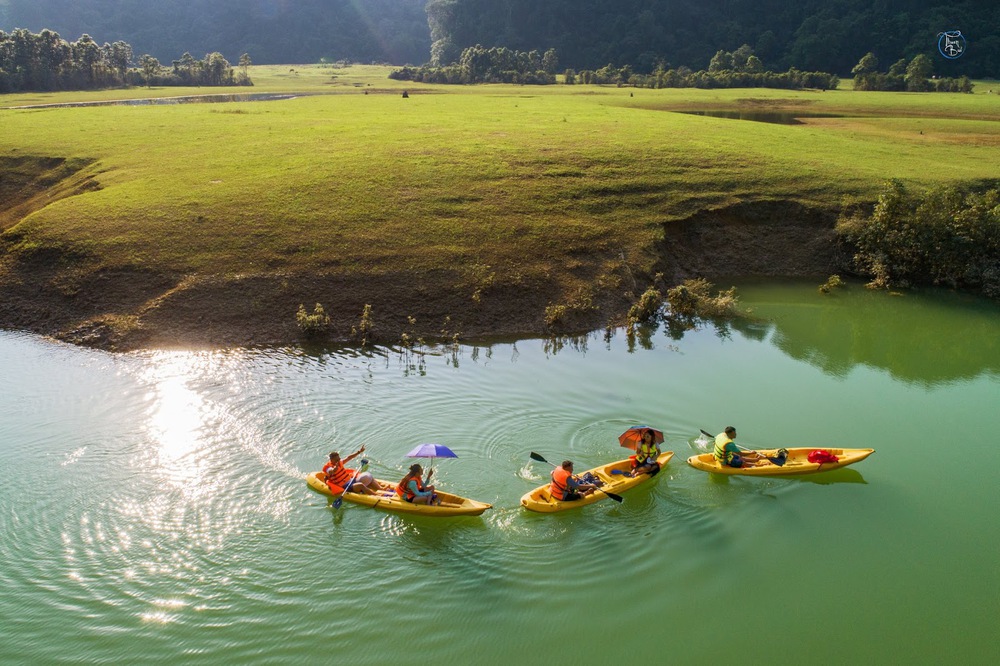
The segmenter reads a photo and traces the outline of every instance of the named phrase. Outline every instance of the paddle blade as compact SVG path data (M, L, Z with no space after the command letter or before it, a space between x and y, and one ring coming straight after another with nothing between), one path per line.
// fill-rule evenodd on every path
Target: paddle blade
M534 460L546 463L548 463L548 462L544 457L539 454L535 452L530 452L529 457Z
M602 492L615 502L622 503L624 498L617 494L608 492L601 489L597 489Z
M709 433L703 429L700 429L700 432L705 436L711 439L715 439L715 436Z
M333 506L335 509L339 509L341 506L343 502L343 495L339 495L335 500L334 499Z

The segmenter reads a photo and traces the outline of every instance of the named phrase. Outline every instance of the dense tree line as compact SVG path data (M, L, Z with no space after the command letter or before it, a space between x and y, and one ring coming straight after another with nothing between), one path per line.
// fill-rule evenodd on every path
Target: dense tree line
M926 55L920 54L908 62L905 58L897 60L885 73L878 71L879 63L874 53L868 52L851 71L854 76L853 85L855 90L877 91L944 92L956 92L971 93L974 87L968 76L937 78L932 78L933 62Z
M85 89L127 85L128 71L132 63L133 53L131 46L121 41L102 45L86 34L74 42L68 42L52 31L46 29L35 35L22 28L8 34L0 30L0 92L14 92L24 90L48 91L66 89Z
M256 63L311 63L323 60L379 61L397 64L426 62L429 56L430 40L424 0L25 0L0 0L0 29L25 28L36 32L46 28L68 35L90 34L131 43L138 53L148 53L164 62L182 52L199 53L221 52L233 63L243 53L251 53Z
M617 66L630 65L636 72L651 73L659 67L709 69L712 56L720 49L732 49L741 44L750 44L766 69L780 71L792 68L847 74L867 51L873 51L886 63L923 54L935 59L935 66L941 76L1000 77L1000 4L993 0L717 0L429 0L427 9L431 33L431 64L453 63L467 45L502 46L521 51L555 47L564 62L580 69L595 69L609 62ZM958 60L948 61L937 54L937 37L940 32L959 29L968 40L968 51Z
M164 69L154 57L145 54L140 60L140 69L133 68L134 53L131 45L122 41L100 45L86 33L74 42L68 42L51 30L43 30L37 34L19 28L9 34L0 30L0 93L24 91L42 91L92 89L144 84L221 86L226 85L251 85L245 66L237 76L227 60L218 52L207 54L203 60L197 60L187 53L169 69ZM249 64L249 56L244 55L240 64Z
M816 89L829 90L836 89L840 81L837 75L824 72L802 72L793 68L785 72L753 71L722 69L693 71L686 67L666 69L660 68L649 74L634 73L628 65L618 68L608 65L598 70L566 71L564 79L566 83L603 84L613 84L649 88L739 88Z
M480 44L463 50L457 62L444 66L403 67L390 73L389 77L398 80L408 80L427 83L463 84L478 83L551 84L556 82L555 74L558 66L558 57L554 49L547 49L544 54L536 50L528 52L515 51L502 47L484 48Z
M839 77L825 72L803 72L793 69L782 73L765 71L761 62L747 44L732 52L718 51L713 59L708 71L694 71L686 67L665 69L662 65L650 74L635 73L630 65L617 66L610 64L596 70L565 70L563 80L567 84L606 84L651 88L685 87L708 88L743 88L760 87L790 89L814 88L819 89L835 89L839 84ZM390 73L390 78L428 83L460 84L481 83L555 84L559 57L555 50L520 52L501 47L486 48L477 45L464 49L457 61L444 66L403 67Z

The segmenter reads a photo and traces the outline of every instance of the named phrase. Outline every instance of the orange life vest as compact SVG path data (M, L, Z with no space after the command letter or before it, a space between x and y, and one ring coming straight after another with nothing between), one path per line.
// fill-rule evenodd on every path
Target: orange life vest
M565 498L568 492L568 479L572 476L571 472L561 467L557 467L551 474L552 482L550 486L550 494L554 499L561 500Z
M326 475L328 482L332 482L337 485L343 487L350 481L354 474L354 470L345 467L342 460L335 465L329 461L324 465L323 470Z
M416 496L409 488L409 481L411 480L415 481L418 490L422 492L425 490L420 476L412 476L414 477L405 478L396 486L396 493L410 501Z

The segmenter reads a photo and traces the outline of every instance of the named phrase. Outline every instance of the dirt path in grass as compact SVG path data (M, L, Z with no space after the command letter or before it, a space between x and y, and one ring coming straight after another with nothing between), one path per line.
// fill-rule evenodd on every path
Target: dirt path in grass
M834 213L806 208L794 202L757 202L700 212L688 219L665 222L662 243L649 251L650 265L623 267L616 279L607 279L607 257L574 255L574 275L554 275L549 279L506 281L502 277L476 293L458 270L417 273L404 271L388 274L278 274L231 276L167 275L141 270L99 270L92 272L64 268L72 263L52 252L38 252L29 258L0 256L0 326L47 335L76 344L117 351L145 348L199 348L316 343L357 342L362 333L361 315L366 304L372 305L370 340L383 344L426 341L459 340L581 332L621 322L630 306L650 283L664 289L689 277L778 276L812 276L824 279L836 270L838 251L833 231ZM299 303L310 311L320 302L331 319L328 327L312 339L304 337L295 319ZM574 304L569 279L607 286L593 288L584 308ZM570 304L554 324L549 306Z

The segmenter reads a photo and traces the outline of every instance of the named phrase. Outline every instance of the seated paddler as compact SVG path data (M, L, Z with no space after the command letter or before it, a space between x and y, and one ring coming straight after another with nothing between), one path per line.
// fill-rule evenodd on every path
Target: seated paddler
M433 470L429 471L425 480L420 479L423 473L421 465L414 463L407 473L396 487L396 493L406 501L415 504L440 505L442 501L435 492L435 487L429 483Z
M657 459L660 454L660 449L656 442L656 438L654 432L650 429L645 429L642 433L640 442L636 447L633 459L633 467L631 475L636 476L640 474L646 473L652 476L659 472L660 466Z
M720 465L736 468L756 466L759 461L767 462L765 458L756 452L742 449L732 441L737 437L736 429L732 426L727 426L724 431L716 436L713 453L716 460Z
M334 494L338 495L348 491L369 494L373 494L380 489L379 484L369 472L357 473L355 469L348 468L344 465L365 451L364 445L351 455L341 458L338 452L330 452L329 461L325 463L322 470L325 475L327 485Z
M573 463L568 460L564 460L561 465L555 468L551 475L550 494L553 500L568 501L575 501L594 492L597 487L593 484L581 482L573 476Z

